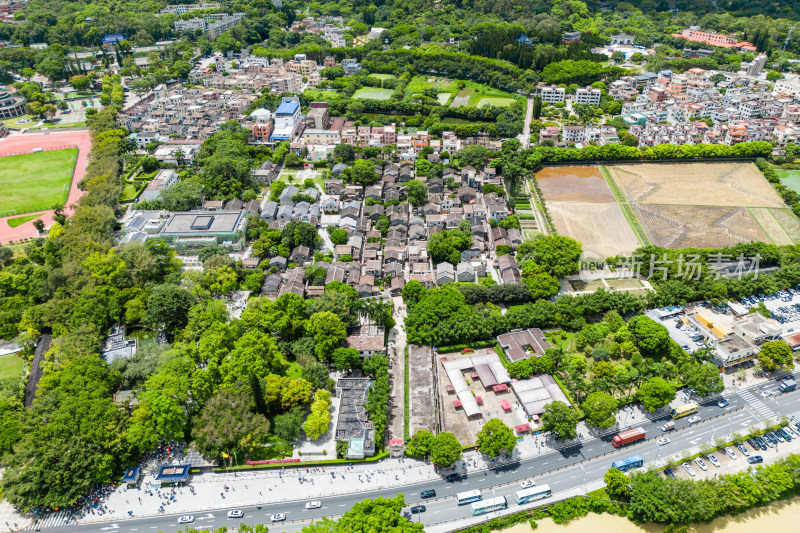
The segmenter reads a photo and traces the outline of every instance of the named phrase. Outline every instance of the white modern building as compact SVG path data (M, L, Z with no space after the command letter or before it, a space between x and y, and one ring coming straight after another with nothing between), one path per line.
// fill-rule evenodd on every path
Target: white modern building
M274 141L291 141L294 137L301 123L300 105L296 98L285 97L275 112L274 119L275 126L272 134L270 138Z

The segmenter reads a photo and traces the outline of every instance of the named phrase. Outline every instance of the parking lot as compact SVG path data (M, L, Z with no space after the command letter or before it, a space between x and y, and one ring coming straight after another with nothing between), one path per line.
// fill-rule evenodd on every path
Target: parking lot
M791 441L780 441L776 436L771 440L766 436L761 438L768 449L755 448L747 441L737 446L728 447L724 449L716 449L697 458L664 471L664 475L669 475L670 471L674 477L692 478L696 480L712 478L722 474L731 474L759 464L770 464L790 453L800 452L800 428L792 424ZM749 463L747 458L754 458L759 456L764 460L759 463ZM731 455L725 451L730 449ZM771 431L769 435L775 435ZM689 465L688 469L683 465ZM746 454L742 449L746 450Z

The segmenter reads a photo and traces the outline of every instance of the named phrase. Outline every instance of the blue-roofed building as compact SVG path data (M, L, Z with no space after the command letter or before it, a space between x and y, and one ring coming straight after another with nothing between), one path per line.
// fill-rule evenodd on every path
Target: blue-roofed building
M124 34L105 34L102 38L102 45L110 45L118 43L125 40Z
M274 128L270 139L274 141L292 141L298 132L302 119L299 101L296 97L285 97L275 112L274 119Z
M184 484L188 482L190 473L191 465L187 464L185 465L162 465L156 478L161 484L170 484L177 483Z
M139 486L140 481L142 473L140 465L135 467L126 469L125 473L121 481L129 488L135 488Z
M530 39L524 34L518 38L517 42L520 44L529 45L532 43Z

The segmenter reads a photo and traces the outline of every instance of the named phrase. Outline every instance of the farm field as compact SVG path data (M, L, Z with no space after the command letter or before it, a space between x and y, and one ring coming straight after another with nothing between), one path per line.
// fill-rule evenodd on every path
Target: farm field
M680 164L658 164L614 165L608 167L613 178L629 202L640 204L704 205L714 206L783 207L784 203L753 163L682 163Z
M354 99L389 100L394 92L392 89L387 89L371 87L362 87L353 94Z
M766 208L753 208L749 211L767 235L769 235L773 243L777 245L791 245L795 243L789 236L779 221L774 216L770 209Z
M630 206L652 244L669 248L731 246L740 242L760 241L782 245L795 243L800 235L800 224L753 163L680 163L672 164L616 165L605 167L622 195L621 201Z
M69 192L78 151L75 147L67 149L10 156L0 158L0 188L4 192L0 201L0 216L21 214L52 209L55 204L65 204Z
M633 210L653 245L669 248L685 248L689 247L704 248L717 248L733 245L737 243L754 241L771 242L771 240L758 224L746 208L725 206L659 205L633 204Z
M604 258L621 254L630 254L641 245L597 166L565 166L563 167L547 167L535 175L537 182L558 233L575 239L582 243L584 251L594 253Z
M450 104L451 108L466 106L468 105L474 89L465 88L460 90L452 100Z
M396 76L389 74L373 73L368 75L368 77L381 80L387 80L396 79Z
M500 97L482 97L479 101L477 108L478 107L492 106L497 107L505 107L511 105L516 101L512 98Z
M800 171L792 170L785 170L776 168L775 171L776 175L780 178L782 183L789 188L795 192L800 193Z

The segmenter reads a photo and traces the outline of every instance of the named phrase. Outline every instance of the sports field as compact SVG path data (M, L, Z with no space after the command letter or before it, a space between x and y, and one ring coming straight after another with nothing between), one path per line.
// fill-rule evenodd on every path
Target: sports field
M52 209L55 204L63 205L67 199L78 153L77 147L67 149L0 157L0 189L3 193L0 197L0 216L8 216Z

